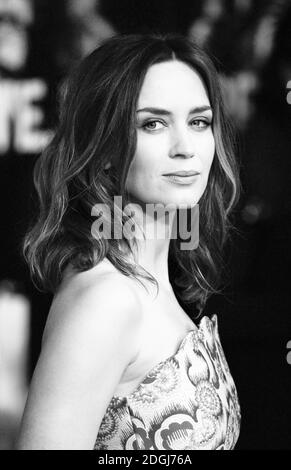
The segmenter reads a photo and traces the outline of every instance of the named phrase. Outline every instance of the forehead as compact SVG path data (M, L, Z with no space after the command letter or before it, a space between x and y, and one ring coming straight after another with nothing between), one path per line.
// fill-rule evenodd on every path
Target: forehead
M199 74L188 65L180 61L175 60L152 65L147 72L139 95L138 104L139 107L153 106L166 107L190 107L210 104L206 88Z

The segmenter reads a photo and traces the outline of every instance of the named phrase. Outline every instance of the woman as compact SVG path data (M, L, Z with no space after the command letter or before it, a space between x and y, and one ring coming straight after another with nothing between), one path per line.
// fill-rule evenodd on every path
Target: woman
M210 294L217 291L218 274L217 265L221 260L221 250L229 229L229 214L238 197L237 167L232 154L229 129L224 116L217 74L211 61L200 49L184 38L176 35L122 35L110 39L86 58L69 78L61 108L60 122L54 138L39 161L35 171L35 181L40 201L40 216L25 240L24 251L34 277L41 285L55 294L44 333L41 353L32 381L17 448L24 449L212 449L234 447L238 436L240 414L236 390L220 345L216 317L203 317L198 327L182 308L172 284L181 287L180 302L197 304L201 311ZM181 246L186 231L177 215L183 212L191 215L199 202L199 244L192 248ZM169 209L165 215L151 213L151 207ZM193 176L167 176L181 171L194 172ZM165 229L166 236L151 236L153 230ZM123 234L116 238L114 230L121 228ZM189 224L195 230L195 219ZM179 225L178 235L173 229Z

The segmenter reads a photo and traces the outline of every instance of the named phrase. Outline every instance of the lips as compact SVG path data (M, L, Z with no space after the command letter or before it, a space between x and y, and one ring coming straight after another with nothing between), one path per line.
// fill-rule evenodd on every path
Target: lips
M162 176L183 176L181 177L194 176L200 174L199 172L192 170L188 171L179 171L165 174Z

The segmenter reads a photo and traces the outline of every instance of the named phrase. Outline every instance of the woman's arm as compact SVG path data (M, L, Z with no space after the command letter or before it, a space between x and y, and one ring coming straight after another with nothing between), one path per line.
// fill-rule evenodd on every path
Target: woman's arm
M133 361L138 352L138 334L141 322L141 310L137 296L127 283L120 279L112 281L108 276L88 287L74 290L74 285L53 302L44 337L41 354L34 373L20 431L17 449L93 449L95 441L102 418L124 371L129 363Z

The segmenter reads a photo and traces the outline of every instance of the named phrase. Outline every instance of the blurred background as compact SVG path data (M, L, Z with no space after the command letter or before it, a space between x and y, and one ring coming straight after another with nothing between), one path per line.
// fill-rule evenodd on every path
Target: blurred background
M16 436L31 377L40 351L41 337L52 298L34 288L20 253L22 239L35 208L35 195L32 181L33 165L52 134L56 120L56 93L59 85L74 64L103 41L117 33L149 32L179 32L193 39L210 53L220 73L228 110L237 129L237 155L240 162L243 192L234 217L236 228L232 243L226 250L225 284L223 294L213 296L207 303L205 314L218 313L221 337L227 359L239 393L242 411L242 428L236 449L291 449L291 362L287 344L291 339L291 298L290 294L291 244L291 43L291 0L283 0L102 0L0 0L0 189L1 193L0 256L0 449L11 449Z

